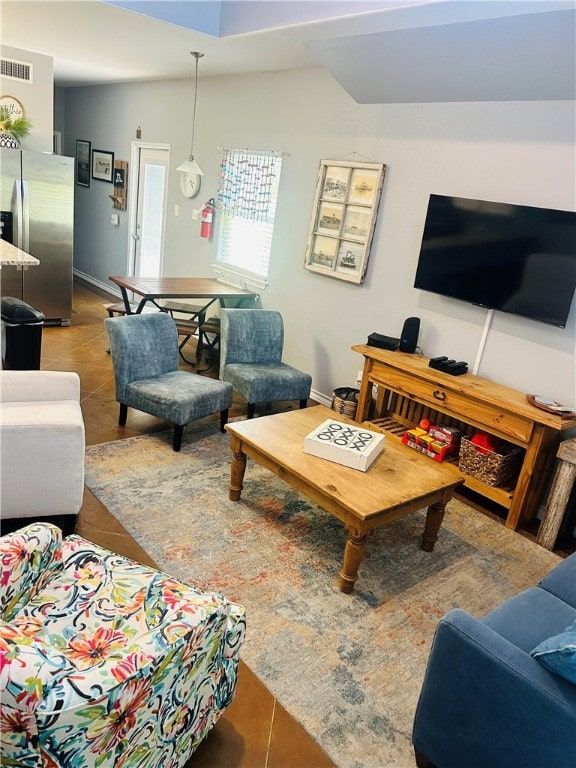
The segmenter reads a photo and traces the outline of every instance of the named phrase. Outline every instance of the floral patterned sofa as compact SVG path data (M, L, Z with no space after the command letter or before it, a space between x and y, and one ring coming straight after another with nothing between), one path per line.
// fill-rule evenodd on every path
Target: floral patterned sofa
M239 653L245 634L245 609L214 593L206 593L104 549L76 535L63 539L61 531L53 525L39 522L1 538L0 632L1 764L7 766L57 768L176 768L184 764L230 703L235 691Z

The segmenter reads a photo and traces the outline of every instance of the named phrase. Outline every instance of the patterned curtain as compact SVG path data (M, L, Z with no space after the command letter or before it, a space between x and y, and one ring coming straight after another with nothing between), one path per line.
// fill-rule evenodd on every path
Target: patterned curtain
M276 204L279 180L281 170L283 153L274 151L224 148L224 157L221 164L217 202L217 206L224 214L249 220L265 222L273 221Z

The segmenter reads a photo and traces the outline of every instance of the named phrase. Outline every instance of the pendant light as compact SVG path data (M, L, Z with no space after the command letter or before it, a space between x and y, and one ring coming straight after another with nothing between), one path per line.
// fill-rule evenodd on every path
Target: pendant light
M198 63L200 58L204 56L203 53L192 51L191 54L195 59L195 76L194 99L193 109L192 132L191 148L189 158L176 168L178 171L186 173L191 173L199 175L203 175L203 172L198 165L194 158L194 139L198 83Z

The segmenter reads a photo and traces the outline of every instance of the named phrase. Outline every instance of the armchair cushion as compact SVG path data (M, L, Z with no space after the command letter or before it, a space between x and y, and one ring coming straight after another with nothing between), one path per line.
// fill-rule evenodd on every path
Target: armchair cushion
M278 363L273 365L260 364L256 365L236 364L227 364L225 373L227 381L231 383L233 390L241 394L249 402L272 402L286 400L299 400L306 399L310 396L311 382L311 376L283 363Z
M530 655L535 658L547 668L569 681L576 684L576 618L572 624L559 634L546 639L533 649Z
M555 595L563 601L574 608L576 608L576 557L571 556L564 559L539 582L538 586L550 593Z
M576 618L576 609L555 596L542 589L535 587L517 594L486 615L482 621L486 625L527 654L538 644L550 636L559 633ZM526 621L527 616L537 617L537 620Z
M62 541L62 569L52 574L11 617L10 622L0 622L0 645L5 664L0 681L2 701L2 756L20 766L65 765L77 768L180 767L221 715L234 695L239 651L244 637L245 621L243 608L214 593L207 593L102 548L76 535ZM22 538L38 536L37 525L12 535ZM5 536L0 542L2 551L15 544Z
M232 385L210 379L184 371L176 370L158 377L141 379L128 384L125 389L124 402L129 406L142 411L156 415L178 425L184 425L223 409L228 409L232 404L233 390Z

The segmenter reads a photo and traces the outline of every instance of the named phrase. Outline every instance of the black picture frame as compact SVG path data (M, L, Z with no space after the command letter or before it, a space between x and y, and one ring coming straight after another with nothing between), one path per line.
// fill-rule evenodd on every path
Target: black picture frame
M75 169L75 180L77 185L90 188L91 162L91 142L86 140L77 139L76 142Z
M113 183L114 161L114 154L115 153L103 150L95 149L92 152L92 179Z

